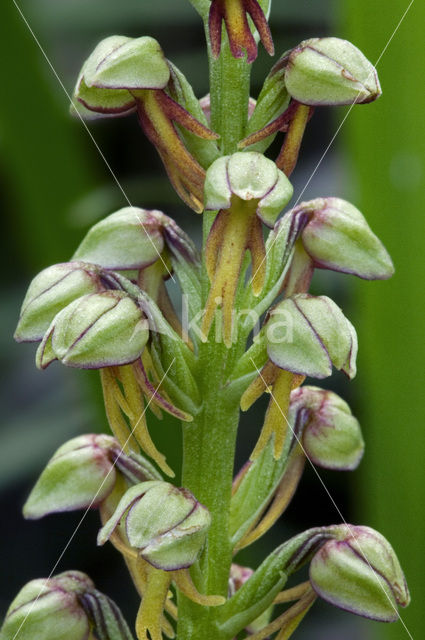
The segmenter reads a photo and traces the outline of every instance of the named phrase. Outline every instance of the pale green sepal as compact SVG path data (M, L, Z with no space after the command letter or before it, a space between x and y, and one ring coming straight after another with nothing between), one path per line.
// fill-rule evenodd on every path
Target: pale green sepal
M67 511L90 507L95 507L107 497L114 487L116 479L116 472L107 454L107 449L101 446L101 442L97 443L95 434L74 439L73 447L70 442L59 449L47 465L33 489L23 508L24 517L28 519L38 519L50 513Z
M156 568L168 571L185 568L194 563L204 545L211 518L208 510L199 503L190 492L182 488L177 488L167 482L145 482L130 489L122 498L114 514L99 533L98 544L102 544L108 539L119 524L124 525L128 541L133 548L137 549L142 557Z
M189 515L194 508L196 502L193 498L189 498L171 484L164 482L159 482L144 493L143 498L139 500L133 505L126 518L126 531L131 546L141 549L147 547L152 540L172 530Z
M162 89L167 85L170 75L169 67L159 44L156 40L148 36L133 39L120 36L111 36L100 42L86 62L84 70L84 79L87 86L108 89Z
M107 269L128 270L144 268L157 260L164 249L164 239L162 233L163 216L162 212L144 210L136 207L126 207L116 212L111 214L91 228L74 254L73 259L86 261L95 263Z
M286 68L285 77L286 88L292 97L299 102L312 106L335 105L345 105L370 102L378 98L382 94L376 70L359 49L348 41L333 37L326 38L314 38L304 41L290 53Z
M351 378L355 376L355 359L357 352L357 339L354 329L337 305L325 295L316 297L306 294L298 294L281 302L271 313L270 318L266 326L266 334L269 358L280 368L299 374L323 379L332 373L332 365L342 370Z
M303 386L291 392L289 415L288 419L297 437L302 443L305 453L313 463L322 467L337 470L354 470L360 462L364 452L364 443L359 423L352 414L348 404L333 392L310 386Z
M147 492L152 487L156 486L159 482L157 481L147 481L134 486L127 490L123 497L121 499L113 515L99 531L97 539L97 544L100 546L106 543L130 506Z
M88 618L77 597L77 592L64 590L61 584L53 578L49 580L43 579L34 580L24 586L9 608L0 632L0 640L14 640L17 636L21 640L87 640L90 627Z
M356 275L361 278L368 279L387 279L393 275L394 269L390 256L378 238L371 230L366 220L359 210L348 202L339 198L320 198L312 201L300 204L294 211L310 212L311 216L302 233L302 240L304 248L314 262L314 266Z
M37 341L42 339L51 322L57 313L75 299L83 295L99 291L103 288L100 279L99 269L95 265L74 261L53 265L40 272L32 281L23 302L19 322L14 337L18 342L27 341Z
M211 517L207 509L198 503L189 515L179 524L170 530L152 540L143 550L141 556L154 566L163 570L175 570L191 566L196 560L205 543L207 532L211 523Z
M409 604L410 598L404 575L394 551L388 541L379 533L368 527L345 525L340 525L333 527L329 527L334 539L328 541L315 555L310 565L310 580L313 587L318 594L333 605L361 616L387 622L395 622L398 618L397 605L405 606Z
M120 291L106 291L101 293L83 296L69 305L56 316L51 325L52 330L51 347L57 359L68 366L82 368L99 368L107 366L121 365L135 361L141 355L149 335L148 324L142 312L131 297Z
M41 370L46 368L53 362L57 360L56 354L53 350L52 343L53 330L54 328L52 324L51 324L43 338L37 350L36 355L36 367Z
M286 177L277 167L274 162L257 152L237 152L230 156L225 156L215 161L207 171L205 185L205 208L209 210L224 209L230 208L232 195L244 201L254 201L257 205L256 213L266 225L272 226L283 208L289 201L293 193L292 186Z
M229 156L224 156L219 158L211 165L207 171L204 186L204 201L205 209L212 211L231 208L231 201L232 191L229 184L227 174L227 165Z

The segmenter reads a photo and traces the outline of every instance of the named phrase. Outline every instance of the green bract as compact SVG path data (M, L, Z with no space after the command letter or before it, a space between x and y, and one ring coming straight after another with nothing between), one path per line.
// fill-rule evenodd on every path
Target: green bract
M351 470L356 468L360 462L364 451L364 443L358 421L352 414L348 404L341 399L336 393L315 387L304 386L292 391L290 400L289 421L298 438L302 440L303 448L306 454L313 463L323 467L338 470Z
M125 115L135 109L136 104L134 98L131 94L131 90L164 88L168 83L170 72L162 51L157 41L150 37L145 36L140 38L134 39L123 36L111 36L101 41L84 64L76 84L74 95L77 102L73 102L73 107L85 117L94 117ZM79 104L86 108L81 110Z
M34 278L29 287L22 306L19 322L14 336L17 341L37 341L41 340L54 317L62 309L77 298L84 295L100 291L104 288L100 278L100 271L96 266L82 262L75 261L51 266L43 270Z
M82 368L98 368L115 365L120 365L135 361L141 354L146 344L149 334L147 321L140 309L131 297L120 291L106 291L101 293L82 296L70 304L56 315L37 351L37 366L43 369L56 359L68 366Z
M328 377L332 371L332 365L346 373L350 379L356 375L357 336L353 327L336 304L326 296L315 297L307 294L298 294L278 304L272 312L266 327L267 350L270 359L280 368L297 374L320 378Z
M327 541L314 557L310 566L310 579L313 587L320 596L334 605L362 616L388 622L398 620L397 605L407 606L410 598L405 579L394 550L383 536L369 527L340 525L328 528L333 532L334 539Z
M207 171L205 183L205 209L230 209L232 196L236 196L242 200L257 204L257 214L265 224L272 227L279 214L292 197L293 188L286 176L277 168L274 162L257 152L238 152L230 156L225 156L215 161Z
M130 545L139 550L142 557L155 567L167 571L185 568L193 564L204 545L211 519L208 510L198 502L190 492L184 489L179 489L168 483L157 481L152 481L140 484L128 490L121 500L114 514L99 533L98 544L104 544L109 538L120 522L125 524L125 529Z
M286 88L292 97L299 102L310 106L346 105L356 103L368 103L378 98L382 94L376 70L359 49L348 41L333 37L327 38L314 38L304 41L290 52L287 62L285 77Z

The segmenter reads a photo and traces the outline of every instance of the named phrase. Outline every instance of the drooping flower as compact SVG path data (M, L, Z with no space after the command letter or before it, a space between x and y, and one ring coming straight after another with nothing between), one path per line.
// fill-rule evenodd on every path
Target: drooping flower
M83 118L125 116L136 111L142 128L149 139L155 146L164 164L172 184L182 199L193 209L198 212L202 211L203 191L205 172L203 168L187 148L177 130L176 125L183 127L195 135L206 140L214 140L219 137L189 112L171 97L167 91L170 80L170 67L157 41L149 37L143 37L134 39L121 36L112 36L101 41L83 65L74 92L74 108Z

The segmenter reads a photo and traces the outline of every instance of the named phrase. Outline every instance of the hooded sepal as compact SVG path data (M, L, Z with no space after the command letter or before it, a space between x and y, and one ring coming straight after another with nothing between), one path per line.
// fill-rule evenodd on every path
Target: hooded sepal
M52 513L98 507L112 492L116 484L118 473L131 485L147 480L160 479L159 475L148 461L134 452L124 454L115 438L105 435L88 434L74 438L60 447L48 463L31 492L23 508L24 516L28 519L37 519Z
M24 586L10 606L0 632L1 640L12 640L18 636L24 640L42 639L47 640L87 640L95 637L101 640L134 640L119 608L110 598L96 590L93 583L86 574L75 571L68 571L53 577L33 580Z
M296 441L301 443L303 451L314 464L325 468L337 470L353 470L360 464L364 451L364 443L359 423L352 414L348 404L333 392L310 386L304 386L291 391L289 413L289 420L294 432L294 447Z
M101 277L101 270L96 265L78 261L74 261L52 265L40 272L32 281L23 302L17 328L14 337L19 342L31 342L41 340L56 314L76 299L86 294L99 292L105 289Z
M398 618L397 604L404 607L411 601L404 575L394 550L386 539L378 532L368 527L347 525L337 525L328 529L333 535L315 555L310 564L310 581L317 594L333 605L361 616L385 622L395 622Z
M192 566L204 545L210 524L210 516L208 510L196 500L190 492L184 489L179 489L168 483L157 481L152 481L139 484L128 490L121 500L114 514L99 532L98 544L104 544L109 538L120 523L124 525L129 544L138 551L142 558L154 567L163 571L175 571Z
M326 296L313 296L306 294L298 294L284 300L274 308L266 325L267 348L269 357L276 366L293 373L318 378L324 378L332 374L332 365L341 370L351 379L356 373L357 338L354 328L336 304Z
M236 58L243 58L246 52L248 64L252 62L257 58L257 45L248 22L248 16L252 19L262 42L269 55L274 55L274 46L267 20L261 7L257 0L212 0L209 15L209 34L213 56L217 59L220 54L222 34L222 21L225 24L232 56Z
M286 63L285 80L286 88L292 97L299 102L312 106L345 105L368 103L377 99L382 94L376 70L360 50L348 41L333 37L327 38L313 38L302 42L290 52Z
M387 279L393 275L394 269L391 259L381 242L370 228L366 220L359 210L348 202L339 198L330 197L317 199L302 203L284 216L290 218L304 218L306 222L301 233L301 239L304 249L311 261L311 268L322 268L355 275L366 280Z
M136 110L136 100L130 91L143 88L152 89L161 89L166 87L170 76L168 65L158 42L152 38L146 36L134 39L123 36L110 36L99 43L82 67L74 92L73 110L80 114L83 118L92 117L124 116Z
M149 336L149 327L145 316L134 300L122 291L106 291L104 292L84 295L71 303L56 315L37 351L36 361L39 368L43 369L55 359L59 360L64 364L72 367L92 369L124 364L135 361L142 353Z

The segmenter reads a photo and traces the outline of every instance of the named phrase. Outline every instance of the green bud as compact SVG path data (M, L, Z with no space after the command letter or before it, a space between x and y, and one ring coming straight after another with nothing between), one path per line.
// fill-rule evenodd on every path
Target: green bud
M326 38L313 38L302 42L291 51L287 63L285 75L285 82L287 90L294 99L304 104L313 106L344 105L366 103L376 100L381 94L381 90L376 70L359 49L348 41L333 37Z
M90 638L102 640L134 640L120 610L112 600L97 590L88 576L78 571L69 571L51 578L33 580L23 587L9 608L0 635L1 640L14 640L19 636L20 640L86 640Z
M107 269L122 270L143 269L157 261L167 246L171 253L192 262L196 260L195 250L190 239L178 226L173 220L160 211L142 209L135 207L125 207L107 217L92 227L85 237L74 255L75 259L82 260L95 263Z
M351 379L356 373L357 338L354 328L336 304L326 296L312 296L308 294L298 294L284 300L274 308L266 325L266 334L268 357L280 368L297 374L320 378L324 378L332 374L332 365L341 370Z
M82 296L70 304L56 315L38 349L36 359L38 368L46 368L55 358L68 366L80 368L98 368L126 364L134 361L141 355L149 336L148 323L139 307L130 296L120 291L106 291L101 293Z
M287 215L300 216L308 216L308 221L301 235L304 248L313 261L314 267L328 269L353 274L365 279L388 279L394 272L392 261L386 250L378 238L371 230L364 217L356 207L344 200L337 198L319 198L308 202L302 203Z
M41 340L54 317L62 309L77 298L83 295L100 291L104 288L101 281L99 269L94 265L76 261L58 264L49 267L40 272L32 281L23 302L19 321L14 338L19 342L29 342Z
M29 519L37 519L51 513L87 508L95 508L110 495L115 486L117 473L122 474L128 483L133 484L146 480L158 479L159 475L145 459L132 452L128 455L122 452L118 442L115 438L105 435L88 434L74 438L60 447L48 463L30 494L23 508L24 516Z
M336 393L315 387L304 386L292 391L290 400L289 419L295 434L302 442L303 448L306 454L313 463L325 468L339 470L354 470L358 465L363 455L364 445L359 423L351 413L349 406Z
M388 541L380 534L369 527L357 526L339 525L328 529L333 533L333 539L327 541L315 555L310 564L310 581L317 594L333 605L365 617L387 622L392 622L398 619L397 605L405 606L409 604L410 598L404 575L394 551Z
M257 205L256 213L265 224L272 227L278 215L291 198L293 193L293 188L286 176L278 169L273 161L256 152L237 152L230 156L224 156L215 161L207 171L205 183L205 208L211 210L230 209L232 196L236 196L245 201L254 201Z
M165 58L158 42L152 38L146 36L134 39L122 36L111 36L101 41L84 64L77 81L74 95L76 99L84 108L81 113L85 118L91 113L92 117L126 115L136 108L136 102L130 90L151 89L163 89L169 81L170 72ZM74 109L79 111L80 107L74 103Z
M90 628L89 620L84 609L80 604L78 596L94 586L90 579L84 574L77 572L67 572L54 578L33 580L23 587L10 606L0 633L1 640L12 640L17 637L21 640L87 640Z
M114 514L99 532L98 544L104 544L120 523L125 526L126 535L131 546L139 550L141 556L154 567L167 571L172 571L188 567L194 563L204 545L211 518L207 509L197 501L189 491L164 482L152 481L142 483L128 490L121 500Z

